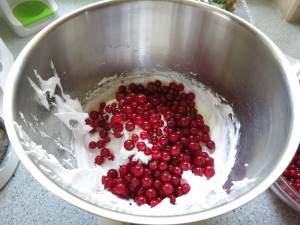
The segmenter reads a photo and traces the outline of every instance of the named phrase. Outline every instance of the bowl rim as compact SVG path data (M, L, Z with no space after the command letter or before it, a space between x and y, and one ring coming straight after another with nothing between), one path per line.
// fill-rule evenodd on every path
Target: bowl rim
M22 145L19 141L19 135L17 129L17 125L14 121L12 107L4 107L4 116L8 135L15 150L20 159L25 166L31 173L42 185L61 198L78 207L94 214L112 219L131 223L150 224L178 224L182 223L193 222L210 218L226 213L244 204L253 199L270 187L281 174L291 159L291 157L296 150L299 143L300 123L300 102L295 102L296 96L300 96L299 87L296 77L290 76L293 72L291 66L285 56L273 42L269 38L253 25L237 16L218 8L204 3L191 0L161 0L155 2L163 2L176 3L198 7L221 15L246 28L260 39L273 53L275 58L282 66L283 71L287 74L286 81L290 88L290 94L292 101L292 113L293 119L291 128L286 146L286 151L281 156L277 163L269 174L254 187L234 200L220 205L214 208L203 211L181 215L169 216L161 216L157 217L129 214L104 208L93 204L69 192L49 178L34 164L23 149ZM37 34L25 47L18 56L9 74L5 88L4 95L4 105L11 106L14 94L13 90L14 85L18 78L20 69L26 60L24 60L34 47L38 43L42 40L50 33L62 24L75 17L88 12L99 8L117 4L121 4L133 2L146 2L151 0L129 0L125 1L119 0L105 0L99 2L93 3L78 9L54 21Z

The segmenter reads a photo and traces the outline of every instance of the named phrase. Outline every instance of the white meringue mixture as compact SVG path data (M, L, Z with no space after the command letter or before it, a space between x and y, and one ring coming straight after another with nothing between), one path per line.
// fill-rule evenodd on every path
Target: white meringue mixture
M207 87L193 79L174 71L153 69L145 70L135 70L119 75L103 78L91 92L87 93L86 97L81 103L63 92L59 77L52 64L54 76L47 80L43 80L35 70L36 77L39 81L39 85L28 79L36 93L38 102L48 110L56 110L55 116L73 132L72 146L64 150L72 153L76 159L77 165L73 165L74 169L67 169L51 154L47 153L47 149L43 149L39 143L35 143L25 134L19 125L23 138L22 142L27 154L43 172L61 186L81 198L106 208L132 214L143 215L168 216L195 212L211 208L226 202L233 198L235 191L234 181L229 193L223 187L235 163L239 138L240 124L231 107L224 98L214 93ZM184 172L182 178L191 185L191 191L187 194L177 198L175 205L170 204L168 199L163 200L160 204L153 208L148 205L137 206L134 202L121 199L104 189L101 180L102 175L106 175L107 170L111 168L118 169L120 165L127 164L129 155L134 155L135 159L146 163L152 158L136 150L126 151L122 144L131 134L125 131L123 137L119 139L111 137L111 141L107 146L116 157L113 161L106 160L102 166L95 166L94 159L98 152L91 151L88 147L89 142L98 138L88 132L91 128L85 124L85 120L88 116L87 112L98 107L99 102L106 101L114 102L114 94L120 85L127 85L132 82L145 84L158 79L167 84L172 81L184 83L186 92L195 92L198 112L202 114L205 122L211 129L211 138L216 142L216 150L209 155L215 159L215 176L208 180L204 177L196 176L190 171ZM251 181L246 178L238 183L236 191L246 186ZM59 96L55 91L57 87L61 90ZM54 102L49 103L49 98L55 98ZM41 137L45 135L41 129ZM75 125L71 121L76 121ZM204 151L209 151L204 147Z

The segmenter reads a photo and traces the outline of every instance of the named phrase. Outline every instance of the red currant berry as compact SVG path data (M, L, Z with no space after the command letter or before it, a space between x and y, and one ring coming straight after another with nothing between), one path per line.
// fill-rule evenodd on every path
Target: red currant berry
M137 142L139 140L139 136L136 134L132 134L131 140L134 140L132 141Z
M99 115L98 111L93 110L93 112L92 110L89 114L89 117L93 120L97 120L99 116Z
M179 145L173 145L170 150L170 154L175 157L176 156L178 156L179 155L181 150L180 149Z
M89 148L91 149L95 149L97 147L97 143L95 141L91 141L89 144Z
M210 131L210 130L209 126L205 125L203 125L202 127L201 125L201 130L204 134L208 134Z
M140 177L144 175L144 169L143 165L139 164L137 164L131 167L131 173L136 177Z
M160 160L161 158L161 152L159 150L156 150L152 151L152 152L151 156L152 154L152 159L155 160Z
M146 197L142 195L141 196L137 196L135 199L136 204L139 206L140 206L147 203Z
M200 155L198 155L194 157L194 161L193 161L196 166L204 167L205 163L205 157Z
M104 157L108 157L111 153L109 149L108 148L104 148L100 150L100 155Z
M113 179L110 177L106 176L102 176L102 183L104 186L104 188L109 189L107 188L112 188L113 183Z
M126 175L130 172L130 168L129 165L121 165L119 168L119 173L121 177L122 177Z
M102 138L104 138L108 136L108 131L106 130L100 130L99 132L99 136Z
M215 171L213 167L211 166L205 166L203 172L204 174L208 179L215 175Z
M161 189L165 195L169 195L169 194L173 193L174 189L173 185L170 183L164 183L161 188Z
M214 164L214 159L210 157L206 157L205 160L205 165L208 166L213 166Z
M206 142L206 147L210 150L216 149L215 148L215 142L211 140L210 140Z
M147 147L145 143L143 142L137 142L137 149L140 151L145 151Z
M138 94L137 96L136 94L135 100L138 104L142 105L146 103L147 99L147 97L143 94Z
M160 176L160 178L163 183L170 182L171 182L172 178L172 174L168 171L163 171Z
M152 201L152 200L157 198L157 191L153 188L149 188L145 190L145 195L148 200Z
M129 151L133 150L133 149L135 146L134 141L132 140L126 140L124 143L124 148Z
M187 161L182 161L180 164L181 169L184 171L192 170L191 169L191 164Z
M100 155L99 155L95 157L95 163L98 165L102 165L104 162L104 157Z
M143 176L141 180L142 188L146 188L144 189L152 187L153 183L153 179L149 176Z
M148 163L150 164L148 165L150 170L154 170L152 171L157 170L158 166L158 162L156 161L152 161Z
M147 132L144 131L140 133L140 137L142 140L146 140L149 136Z
M133 131L135 129L135 125L132 121L128 121L125 125L125 129L128 131Z
M165 151L163 151L161 156L161 160L167 162L171 159L171 156L169 152Z
M184 194L188 193L191 189L190 185L186 183L185 183L181 185L182 190Z
M199 176L203 176L203 168L201 167L196 167L192 170L195 175Z
M113 178L111 179L116 179L118 176L118 171L115 169L110 169L109 171L108 169L107 176Z
M181 176L182 174L182 169L178 166L176 166L172 168L172 170L173 174L177 176Z

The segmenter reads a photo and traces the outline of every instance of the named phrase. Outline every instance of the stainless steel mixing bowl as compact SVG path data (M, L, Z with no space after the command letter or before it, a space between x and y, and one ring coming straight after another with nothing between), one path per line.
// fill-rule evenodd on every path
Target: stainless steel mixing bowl
M78 10L56 21L42 31L26 46L17 59L9 75L6 87L4 100L5 120L10 140L20 159L32 174L47 188L70 203L95 214L118 220L137 223L168 224L185 223L209 218L229 211L251 200L268 188L283 171L296 151L299 141L299 104L295 101L299 95L298 82L283 54L264 34L246 22L233 15L219 9L193 1L154 1L140 0L138 1L103 1ZM51 136L60 133L65 141L70 137L70 133L57 122L52 112L44 109L34 99L35 94L27 79L35 79L33 70L37 70L44 80L54 75L48 63L52 60L59 74L66 73L60 78L65 92L82 101L87 91L91 89L101 78L137 68L149 68L157 65L183 73L207 85L230 102L241 124L241 131L236 162L225 186L232 181L256 178L248 188L241 189L236 197L221 205L217 205L207 210L186 214L178 211L177 215L159 217L126 213L105 208L77 196L70 192L67 187L59 185L46 175L34 161L27 155L15 124L21 125L30 138L57 157L62 157L51 139L39 136L28 124L34 124L38 121L48 123L46 133Z

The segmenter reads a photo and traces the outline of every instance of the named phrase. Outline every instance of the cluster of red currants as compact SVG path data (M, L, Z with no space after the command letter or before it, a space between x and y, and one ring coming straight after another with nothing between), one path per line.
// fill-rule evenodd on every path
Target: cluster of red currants
M300 146L299 144L297 151L289 165L283 173L282 175L297 192L300 193Z
M215 143L211 139L209 126L204 123L203 116L196 110L195 94L191 92L185 93L183 83L171 82L167 85L163 85L161 81L157 80L149 82L145 86L141 84L131 83L127 87L121 84L115 96L117 101L107 105L104 101L100 103L98 110L91 111L86 122L92 128L90 133L99 133L99 140L90 142L89 149L100 149L100 153L95 159L96 165L102 165L106 159L111 160L115 157L107 147L112 138L121 138L125 130L131 133L131 138L124 141L124 148L129 151L136 149L151 157L151 161L146 165L130 159L128 164L120 166L119 170L112 169L108 171L107 176L103 176L102 181L105 188L121 198L127 199L132 198L138 205L147 204L153 207L163 199L168 197L171 203L175 204L176 198L189 192L190 188L189 184L183 183L181 178L183 171L191 170L196 175L210 178L215 175L214 161L207 152L201 150L204 146L211 151L215 149Z

